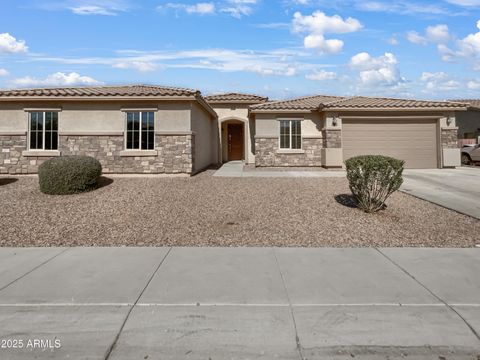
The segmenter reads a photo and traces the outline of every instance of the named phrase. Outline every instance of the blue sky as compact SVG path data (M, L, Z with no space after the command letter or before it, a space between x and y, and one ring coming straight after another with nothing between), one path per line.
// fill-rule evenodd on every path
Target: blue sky
M480 97L480 0L450 0L428 1L394 0L340 0L211 0L188 1L136 0L2 0L0 16L0 88L67 86L106 84L110 85L140 83L179 86L199 89L205 94L233 91L255 93L275 98L285 98L322 93L326 94L432 98Z

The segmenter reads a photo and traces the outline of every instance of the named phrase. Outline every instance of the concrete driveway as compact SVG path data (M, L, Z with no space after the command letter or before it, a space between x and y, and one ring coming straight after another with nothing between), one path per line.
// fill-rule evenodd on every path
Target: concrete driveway
M480 352L480 249L431 249L419 248L363 249L241 248L2 248L0 254L0 359L97 359L102 360L163 359L352 359L476 359Z
M404 183L401 190L415 196L470 216L480 219L480 168L473 168L464 167L453 169L404 170Z

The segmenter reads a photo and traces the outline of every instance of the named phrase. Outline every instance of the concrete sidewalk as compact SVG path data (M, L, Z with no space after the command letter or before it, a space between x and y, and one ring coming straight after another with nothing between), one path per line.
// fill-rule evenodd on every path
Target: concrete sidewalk
M0 253L0 340L44 340L43 345L36 348L10 349L0 348L0 359L163 359L366 359L477 359L480 353L480 249L391 249L209 248L27 248L23 249L3 248ZM45 349L45 340L60 341L59 349Z

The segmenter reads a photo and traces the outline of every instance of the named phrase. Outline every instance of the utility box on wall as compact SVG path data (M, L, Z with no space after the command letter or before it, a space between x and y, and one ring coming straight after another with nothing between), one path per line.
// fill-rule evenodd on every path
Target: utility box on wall
M442 167L456 167L461 165L461 156L460 149L456 148L444 148L443 151L443 160Z

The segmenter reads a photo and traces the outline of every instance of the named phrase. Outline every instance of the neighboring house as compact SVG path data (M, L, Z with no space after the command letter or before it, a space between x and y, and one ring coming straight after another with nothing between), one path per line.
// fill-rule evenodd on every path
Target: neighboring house
M456 100L448 100L456 102L469 104L468 111L460 112L456 114L456 117L458 129L458 140L471 140L477 143L480 143L480 99L458 99Z
M0 91L0 173L36 173L40 163L49 158L64 155L90 155L100 160L104 173L193 173L218 162L218 137L217 116L198 91L186 89L140 85L136 86L93 87Z
M249 118L249 106L266 102L268 98L250 94L230 93L226 94L222 94L207 96L204 98L212 107L218 115L219 128L220 134L220 151L222 162L234 160L243 160L248 164L255 164L255 143L254 139L255 127Z
M457 131L455 119L455 112L465 111L467 105L440 101L422 101L384 98L356 97L345 98L319 95L284 101L269 102L250 107L251 118L255 125L255 160L257 166L310 166L341 167L344 161L352 156L368 154L382 154L405 160L407 168L424 168L451 167L460 165L460 152L457 146Z
M105 173L179 173L192 174L210 166L232 160L240 160L260 166L310 166L341 167L345 159L362 154L382 154L404 159L408 168L431 168L456 166L460 164L455 114L466 111L466 105L461 103L358 97L314 96L284 101L271 101L261 96L233 93L202 97L199 91L157 86L134 85L128 86L61 88L0 91L0 174L37 173L39 163L56 156L81 154L96 157L101 163Z

